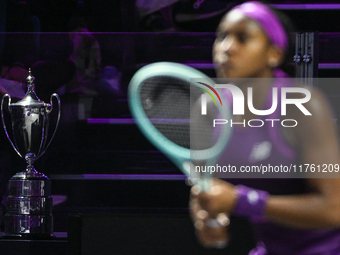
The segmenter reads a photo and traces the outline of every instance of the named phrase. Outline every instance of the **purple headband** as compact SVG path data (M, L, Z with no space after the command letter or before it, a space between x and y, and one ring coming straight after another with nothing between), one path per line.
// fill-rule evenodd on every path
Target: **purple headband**
M232 10L238 10L242 12L246 16L258 22L264 30L271 42L276 46L284 50L288 49L288 40L287 35L284 28L282 24L278 18L266 5L256 1L252 1L250 2L246 2L233 8Z

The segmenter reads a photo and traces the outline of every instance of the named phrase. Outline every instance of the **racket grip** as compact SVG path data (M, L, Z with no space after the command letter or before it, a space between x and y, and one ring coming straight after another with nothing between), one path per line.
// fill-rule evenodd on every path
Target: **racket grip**
M202 191L207 192L213 185L211 178L204 178L206 177L199 179L198 184Z

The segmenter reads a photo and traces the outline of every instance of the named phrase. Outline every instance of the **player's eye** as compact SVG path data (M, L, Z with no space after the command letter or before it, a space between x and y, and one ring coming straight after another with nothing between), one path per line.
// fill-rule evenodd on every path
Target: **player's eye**
M216 40L223 41L228 35L229 34L228 31L221 31L217 32L216 36Z
M249 39L249 36L242 32L243 33L237 33L237 40L242 44L246 43Z

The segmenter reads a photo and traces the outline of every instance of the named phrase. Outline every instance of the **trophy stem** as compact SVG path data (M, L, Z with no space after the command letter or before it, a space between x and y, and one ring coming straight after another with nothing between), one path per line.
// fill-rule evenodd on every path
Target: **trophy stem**
M34 168L33 163L34 163L36 159L36 155L33 153L29 153L25 155L25 159L28 165L24 171L25 174L36 174L38 173L36 169Z
M24 173L28 175L37 174L38 172L34 167L33 165L28 165L24 171Z

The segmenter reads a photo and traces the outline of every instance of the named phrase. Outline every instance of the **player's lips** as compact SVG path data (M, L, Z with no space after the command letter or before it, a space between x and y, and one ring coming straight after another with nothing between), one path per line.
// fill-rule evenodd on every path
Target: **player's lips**
M235 66L232 62L228 61L224 61L226 62L216 62L216 67L220 69L226 71L228 71L232 70Z
M226 61L221 63L220 62L220 66L224 68L225 69L231 69L235 66L234 65L231 61Z

